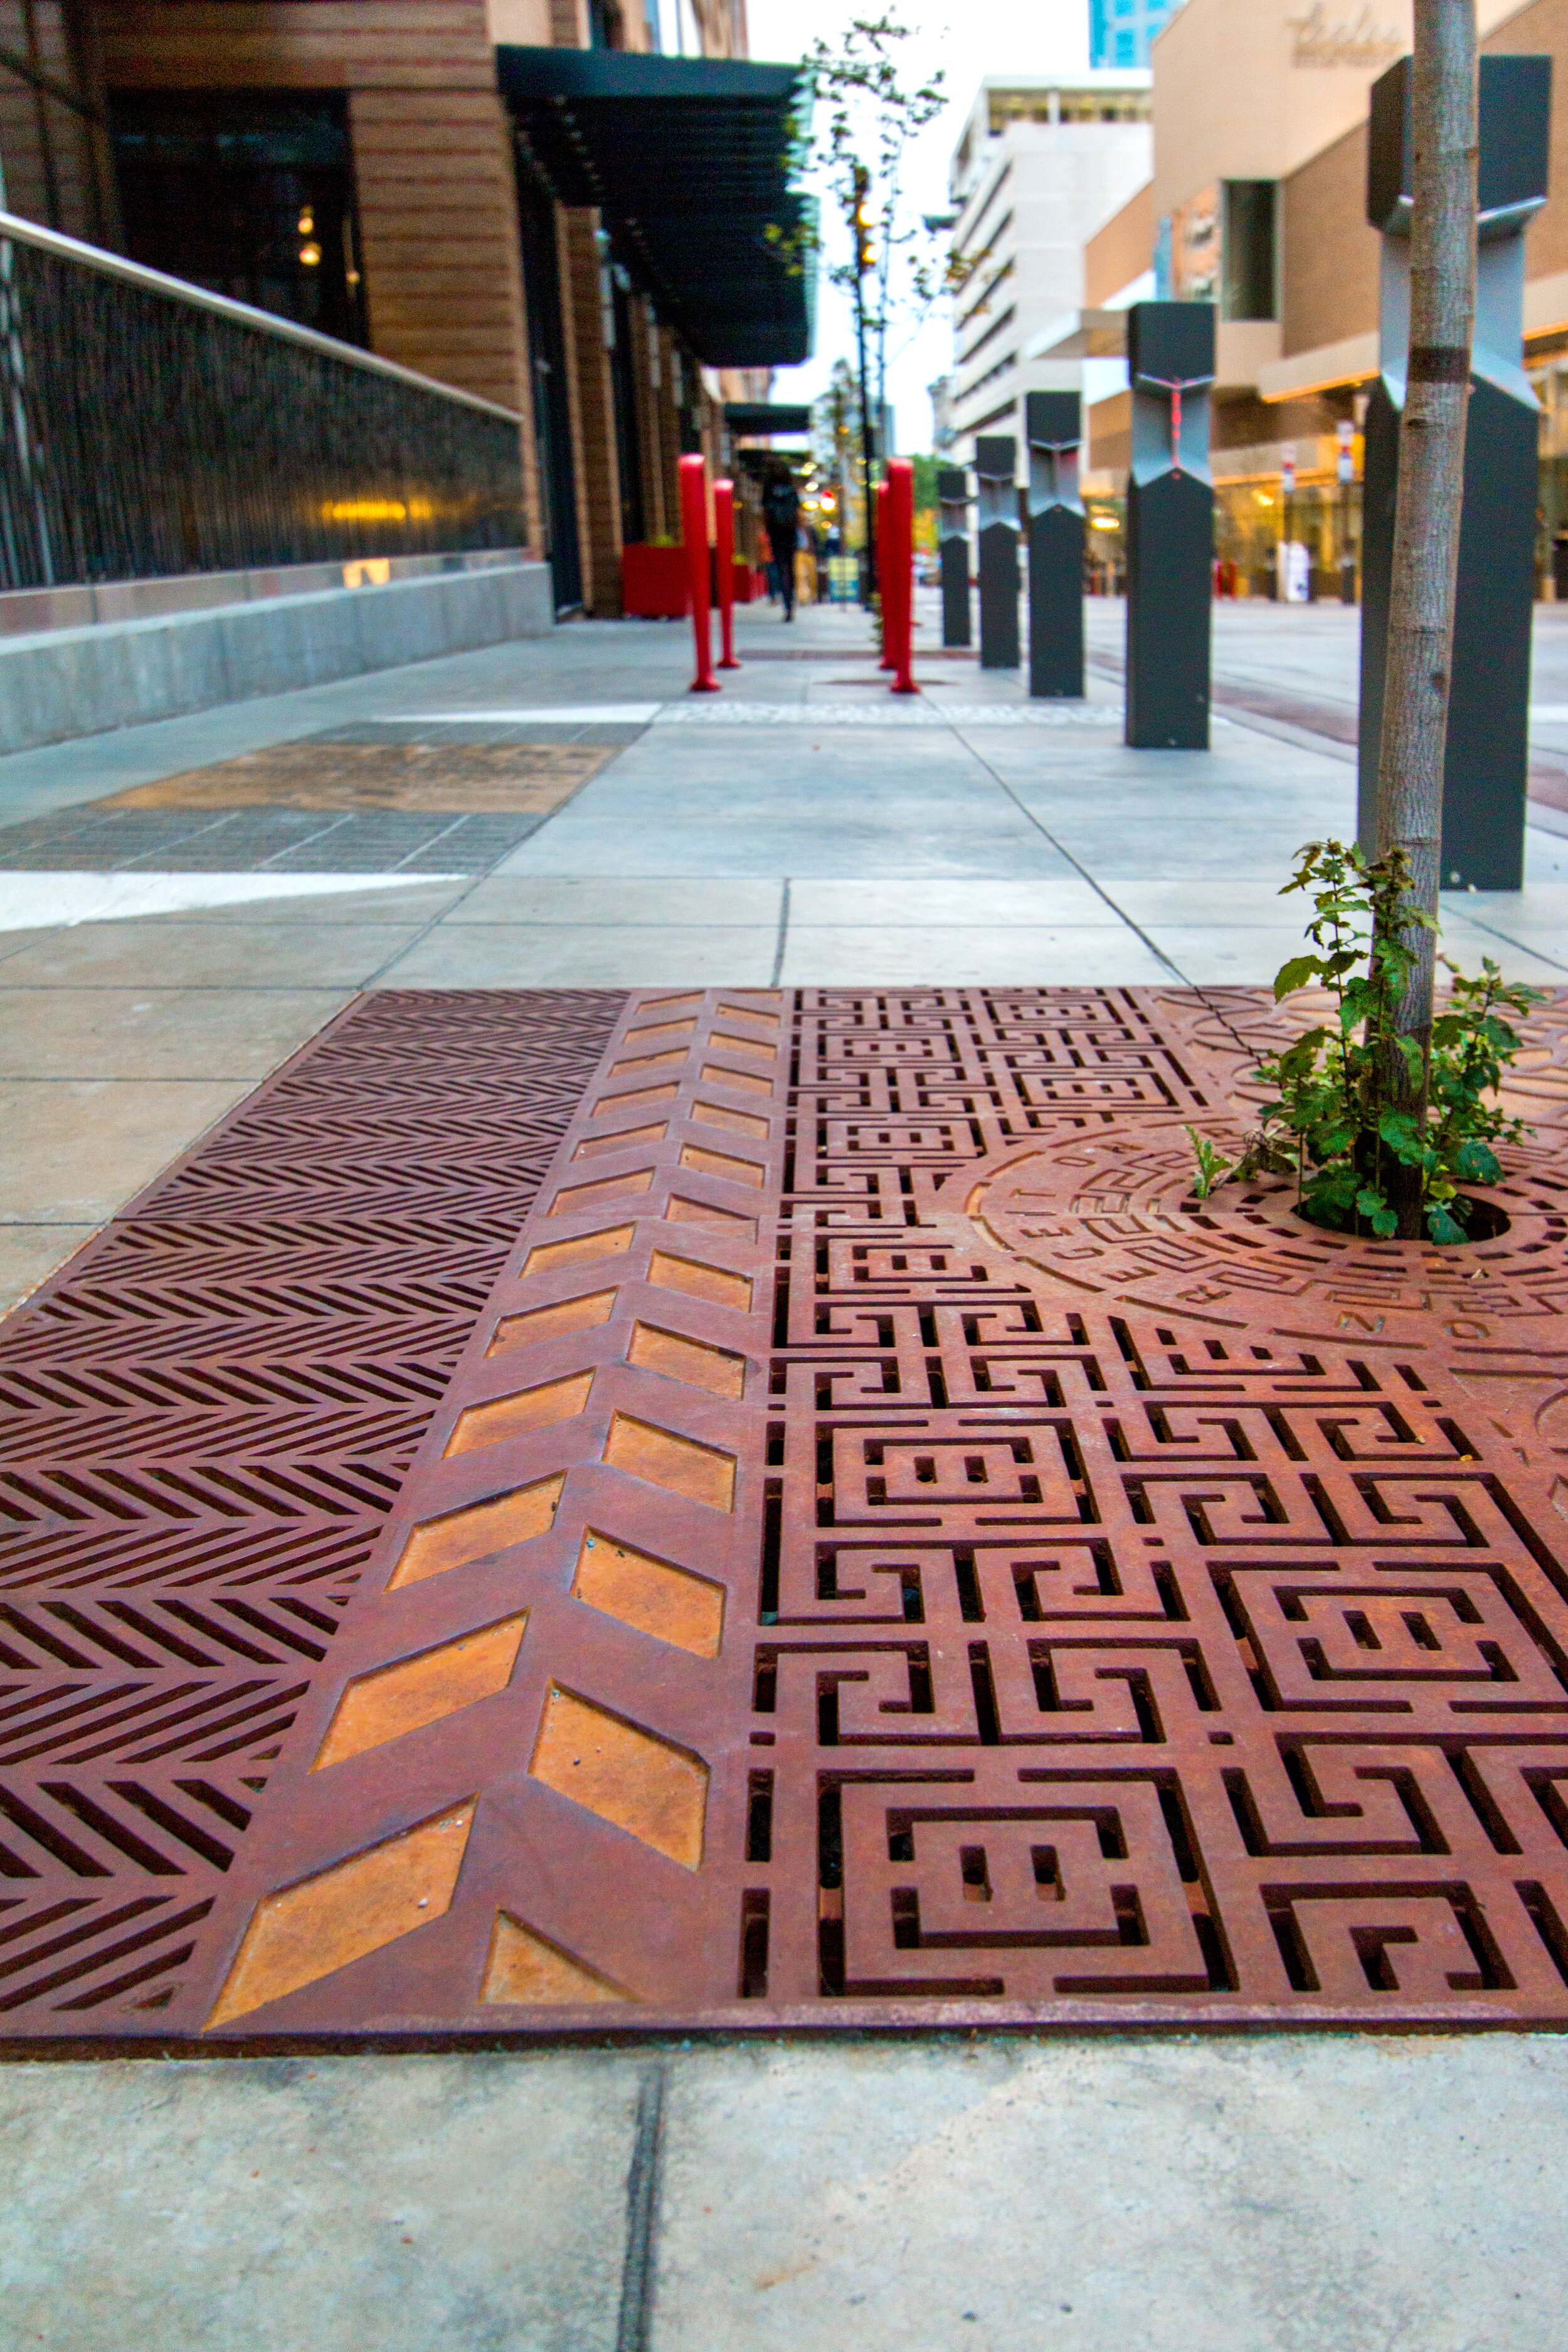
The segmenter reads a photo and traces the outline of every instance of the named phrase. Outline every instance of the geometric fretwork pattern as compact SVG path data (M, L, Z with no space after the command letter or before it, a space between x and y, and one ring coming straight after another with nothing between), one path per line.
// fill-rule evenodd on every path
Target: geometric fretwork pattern
M1507 1154L1498 1236L1452 1252L1318 1234L1273 1180L1191 1200L1189 1124L1235 1150L1253 1114L1255 1058L1300 1020L1245 992L989 990L637 992L584 1069L595 1008L563 1003L560 1088L580 1097L525 1219L454 1307L449 1350L351 1574L271 1580L257 1617L221 1612L193 1573L183 1641L342 1614L234 1766L181 1730L156 1788L188 1824L256 1809L229 1867L184 1873L163 1927L193 1952L138 2011L133 1990L69 2011L70 1988L37 1997L13 2030L265 2044L305 2038L793 2022L1568 2022L1568 997L1538 1010L1513 1086L1536 1139ZM75 1617L48 1620L58 1690L93 1626L131 1645L183 1601L93 1570ZM110 1766L26 1763L39 1810L58 1777L166 1851L167 1820L123 1795L132 1740L105 1716ZM278 1289L261 1219L233 1234L200 1313ZM269 1454L268 1476L317 1511L326 1389ZM449 1243L473 1177L458 1121L429 1249ZM49 1814L51 1850L103 1834L79 1806ZM152 1471L167 1490L194 1475L166 1440ZM94 1556L112 1542L112 1508L95 1500ZM433 999L406 1000L408 1059ZM345 1205L344 1246L382 1211ZM170 1535L200 1559L206 1520Z

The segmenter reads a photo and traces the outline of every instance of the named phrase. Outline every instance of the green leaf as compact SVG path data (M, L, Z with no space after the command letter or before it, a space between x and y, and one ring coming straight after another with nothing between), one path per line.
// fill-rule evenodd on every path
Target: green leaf
M1426 1211L1426 1222L1429 1234L1434 1242L1443 1245L1451 1245L1464 1242L1466 1238L1465 1231L1445 1207L1437 1203L1430 1203Z
M1490 1184L1498 1181L1501 1174L1500 1163L1486 1143L1476 1137L1463 1141L1453 1157L1454 1172L1463 1181Z
M1301 956L1287 961L1277 972L1273 985L1276 1003L1301 987L1323 971L1321 959L1314 956Z

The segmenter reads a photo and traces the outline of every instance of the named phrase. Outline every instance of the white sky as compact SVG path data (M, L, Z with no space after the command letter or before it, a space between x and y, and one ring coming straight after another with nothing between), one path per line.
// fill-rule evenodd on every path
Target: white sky
M945 68L949 105L911 146L906 158L915 214L946 209L948 163L982 75L1010 72L1068 72L1087 68L1089 0L892 0L893 13L912 30L903 50L901 77L906 82L921 80L937 67ZM889 329L889 384L900 451L908 454L931 448L931 414L926 388L951 362L949 306L942 301L911 342L908 323ZM747 0L751 56L759 60L795 62L816 34L830 40L856 17L880 14L881 0ZM777 371L773 397L781 403L809 401L825 388L836 357L854 358L853 314L847 299L819 278L815 358L803 367ZM843 224L825 207L822 226L832 259L843 258Z

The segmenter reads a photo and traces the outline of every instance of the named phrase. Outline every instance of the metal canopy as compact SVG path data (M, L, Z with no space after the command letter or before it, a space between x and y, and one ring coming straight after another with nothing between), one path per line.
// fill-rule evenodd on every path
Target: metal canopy
M795 231L805 218L805 199L790 184L801 89L797 68L742 61L675 58L623 52L501 46L497 51L499 88L556 195L564 205L598 206L617 257L704 364L735 366L793 364L806 359L811 344L811 263L792 262L767 233Z
M806 435L811 431L811 410L807 405L772 404L762 403L730 403L725 404L724 419L731 433L752 437Z

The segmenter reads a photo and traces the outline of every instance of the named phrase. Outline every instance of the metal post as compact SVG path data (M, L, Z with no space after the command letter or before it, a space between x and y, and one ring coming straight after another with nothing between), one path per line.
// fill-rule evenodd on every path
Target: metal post
M1552 60L1544 55L1487 55L1479 61L1479 141L1477 297L1443 795L1441 877L1444 887L1514 890L1522 887L1540 407L1521 364L1525 228L1546 198ZM1409 58L1394 66L1373 88L1368 169L1367 217L1381 232L1380 375L1371 394L1365 424L1363 500L1363 608L1358 835L1366 854L1373 853L1401 414L1408 364L1410 225Z
M1292 506L1295 485L1296 454L1294 444L1287 443L1281 448L1280 485L1280 537L1277 550L1276 571L1276 595L1279 602L1291 602L1293 590L1293 521Z
M696 669L690 692L716 692L721 690L713 675L710 620L710 607L706 458L698 454L688 454L679 459L679 482L683 541L686 552L695 642Z
M972 643L970 597L970 562L967 475L963 468L943 467L938 471L937 482L940 509L940 554L942 608L942 643L945 647L968 647Z
M721 478L714 482L715 567L721 628L721 656L717 667L723 670L739 669L742 666L734 655L733 629L734 576L734 540L733 484L729 478Z
M980 662L983 668L1017 668L1020 663L1018 527L1018 506L1016 484L1016 442L1013 436L978 437L975 447L980 595Z
M1215 313L1212 304L1153 301L1132 305L1128 313L1128 354L1132 399L1131 458L1127 499L1126 742L1130 747L1207 749L1209 737L1214 494L1209 462L1209 393L1215 368Z
M875 576L879 583L879 669L886 670L895 667L891 652L889 628L889 606L884 581L887 555L887 531L889 499L889 481L885 479L876 486L874 496L874 528L871 542L875 554Z
M1341 604L1352 604L1356 602L1355 562L1351 537L1352 489L1354 479L1354 423L1347 418L1338 422L1336 466L1340 502L1340 536L1339 555Z
M889 460L884 521L882 590L886 640L895 675L891 688L895 694L909 695L919 691L912 676L914 467L909 459L893 458Z
M1085 517L1079 488L1079 462L1082 436L1080 395L1071 392L1030 392L1026 397L1026 428L1028 449L1028 546L1030 697L1081 698L1084 692L1084 588Z

